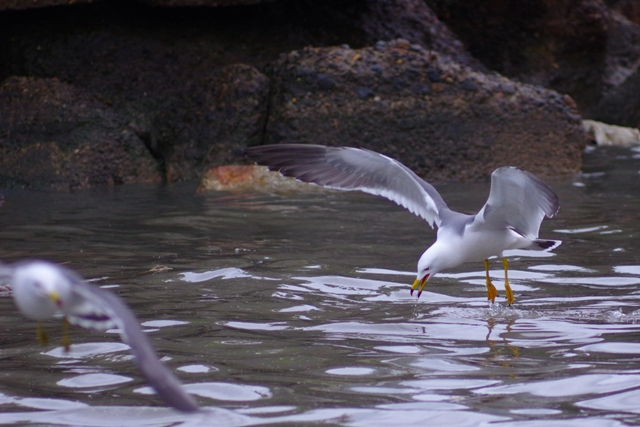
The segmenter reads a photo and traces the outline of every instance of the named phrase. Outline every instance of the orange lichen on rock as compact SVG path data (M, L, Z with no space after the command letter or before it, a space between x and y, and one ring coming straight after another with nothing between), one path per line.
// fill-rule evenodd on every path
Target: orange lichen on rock
M233 186L243 185L254 180L254 166L229 165L227 166L221 166L210 170L208 174L209 178L219 183L219 185L226 187Z
M249 190L273 190L282 189L286 190L298 188L310 187L311 185L280 175L279 173L271 172L265 167L252 165L229 165L211 168L204 174L197 192L209 190L220 191Z

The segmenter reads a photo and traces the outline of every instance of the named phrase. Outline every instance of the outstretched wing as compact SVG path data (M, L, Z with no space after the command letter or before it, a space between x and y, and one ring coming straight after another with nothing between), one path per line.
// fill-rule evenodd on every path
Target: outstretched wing
M517 232L530 239L537 239L540 225L545 216L552 217L559 211L559 201L557 196L547 185L534 175L515 167L500 167L493 172L491 178L491 189L487 202L477 215L477 218L491 224L513 227Z
M436 189L398 161L381 154L369 150L349 147L331 147L307 144L278 144L252 147L245 149L247 156L258 164L266 166L273 171L278 171L283 175L296 178L301 181L346 191L357 190L387 198L426 220L432 226L440 226L440 212L448 207Z
M80 326L95 329L117 327L123 340L130 346L136 364L152 387L166 403L181 411L190 412L198 411L199 407L193 397L184 391L180 382L166 366L162 363L147 336L142 330L136 317L121 299L114 294L86 283L74 273L65 269L65 273L69 279L73 281L74 303L64 312L69 321Z
M41 291L43 280L47 282L55 293L57 308L70 322L86 328L97 329L118 328L123 340L130 346L136 364L151 385L165 402L177 409L187 412L196 412L199 408L193 397L184 391L180 382L159 359L149 340L141 328L137 319L128 307L116 295L87 283L76 273L64 267L43 261L25 261L9 266L0 265L0 281L7 280L13 282L14 298L20 289L20 298L25 299L28 310L23 310L16 300L18 307L26 317L40 319L55 315L55 311L47 312L42 316L37 316L38 310L44 310L38 304L41 297L49 298ZM64 301L59 300L58 290L64 290Z
M13 274L13 267L7 265L1 262L0 263L0 285L10 285L10 280Z
M118 329L122 332L122 321L112 306L112 304L107 304L104 297L108 292L88 284L79 276L69 269L64 268L60 268L62 274L72 285L71 299L63 309L64 315L71 324L79 326L83 328L101 331L105 331L109 329ZM125 310L129 309L125 306Z

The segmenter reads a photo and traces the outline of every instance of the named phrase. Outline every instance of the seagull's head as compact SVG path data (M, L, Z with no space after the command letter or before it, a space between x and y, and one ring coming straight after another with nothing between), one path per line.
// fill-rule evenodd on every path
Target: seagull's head
M69 301L71 293L71 284L69 280L64 274L64 270L54 264L42 261L30 261L15 266L11 280L14 300L18 308L23 315L33 320L45 320L61 312L66 301Z
M411 288L411 295L413 295L414 290L418 289L418 299L427 283L428 279L447 267L442 264L443 258L441 255L441 251L436 243L426 250L422 255L418 262L417 269L417 276Z

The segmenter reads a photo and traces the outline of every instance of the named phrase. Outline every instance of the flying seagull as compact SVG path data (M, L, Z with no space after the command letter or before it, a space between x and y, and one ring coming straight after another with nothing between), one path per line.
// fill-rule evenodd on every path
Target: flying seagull
M166 403L183 412L194 412L200 409L192 396L185 392L180 382L159 359L149 340L131 310L113 293L86 283L74 272L64 267L46 261L25 261L8 266L0 266L0 279L8 280L12 289L14 301L20 312L26 317L32 320L42 321L58 315L64 316L65 321L88 329L103 330L117 328L124 342L128 344L134 357L135 363L158 394Z
M543 182L533 174L512 166L499 167L491 174L491 190L487 201L477 214L472 215L456 212L450 209L435 188L397 160L366 149L349 147L331 147L307 144L279 144L245 148L246 155L258 164L298 180L340 190L357 190L387 198L427 221L433 227L438 227L437 239L420 257L417 268L417 276L411 288L411 296L417 288L419 298L428 280L439 272L453 268L467 262L484 262L488 300L493 302L498 294L489 277L489 257L501 256L505 275L505 293L509 306L514 302L514 296L508 282L508 263L502 252L511 249L527 249L549 251L557 247L562 241L538 239L539 228L544 217L553 217L559 210L558 196Z

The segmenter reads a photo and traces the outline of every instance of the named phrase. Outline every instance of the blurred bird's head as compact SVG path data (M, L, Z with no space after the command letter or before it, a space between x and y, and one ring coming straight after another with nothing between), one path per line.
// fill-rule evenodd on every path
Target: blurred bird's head
M63 270L53 264L43 261L31 261L15 265L11 281L14 300L19 310L24 316L33 320L43 320L51 318L62 311L65 305L69 301L71 293L71 285L69 279L63 274Z

